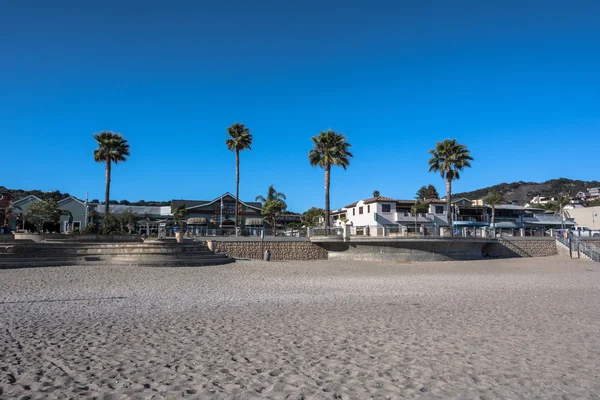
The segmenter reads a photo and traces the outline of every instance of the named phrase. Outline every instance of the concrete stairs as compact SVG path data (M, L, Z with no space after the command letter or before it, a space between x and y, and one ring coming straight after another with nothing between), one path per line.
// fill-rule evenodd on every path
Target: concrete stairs
M112 265L135 266L198 266L219 265L233 262L235 260L223 254L216 254L209 250L205 243L194 243L186 244L153 242L148 243L19 243L0 243L0 268L15 268L74 265Z

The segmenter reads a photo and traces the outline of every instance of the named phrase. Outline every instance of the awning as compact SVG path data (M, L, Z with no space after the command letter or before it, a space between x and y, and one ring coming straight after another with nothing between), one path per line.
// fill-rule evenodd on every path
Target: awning
M564 222L560 221L545 221L541 220L543 221L526 221L526 225L543 226L562 226L563 224L566 226L574 226L575 224L574 222L566 220Z
M495 223L495 228L498 229L518 229L523 227L524 226L516 222L508 221L501 221L503 222L499 222Z
M207 223L207 219L206 218L198 217L191 217L193 218L188 218L186 222L187 222L188 225L194 225L205 224Z
M474 221L453 221L453 225L455 226L474 227L485 227L490 225L486 222Z
M247 218L245 221L245 225L248 226L262 226L263 224L263 218Z

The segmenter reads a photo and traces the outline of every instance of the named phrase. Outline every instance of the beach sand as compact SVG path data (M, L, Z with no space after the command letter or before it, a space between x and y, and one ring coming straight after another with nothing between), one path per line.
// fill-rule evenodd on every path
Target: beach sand
M529 398L584 399L600 398L600 264L554 257L484 261L421 263L338 262L283 262L241 261L231 265L192 268L70 267L0 270L0 399L124 398L155 399L193 398L208 399L394 399L398 398L515 399Z

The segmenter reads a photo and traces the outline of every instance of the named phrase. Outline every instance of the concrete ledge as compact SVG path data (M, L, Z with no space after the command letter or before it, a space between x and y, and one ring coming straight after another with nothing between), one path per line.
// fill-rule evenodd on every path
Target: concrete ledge
M134 242L142 243L142 239L141 235L110 235L88 234L45 234L27 233L13 232L12 234L15 240L29 240L37 243L50 242L106 242L111 243Z
M179 244L175 243L92 243L32 243L17 241L0 245L0 268L18 268L63 265L135 265L158 266L195 266L224 264L236 261L224 254L216 254L208 249L204 243Z

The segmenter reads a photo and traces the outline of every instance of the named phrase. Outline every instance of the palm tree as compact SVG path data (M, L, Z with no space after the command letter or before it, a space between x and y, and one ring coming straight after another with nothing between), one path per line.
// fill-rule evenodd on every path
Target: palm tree
M487 205L491 206L492 208L492 214L490 226L495 230L495 210L496 206L504 202L504 199L502 193L493 191L489 193L489 194L485 201Z
M451 186L452 180L460 178L460 172L466 167L471 167L470 161L474 159L470 156L470 152L465 145L457 143L457 139L447 139L437 143L436 148L429 151L432 156L429 162L429 172L440 172L441 177L446 180L446 199L448 220L448 224L451 230L451 234L454 235L451 207Z
M113 163L126 162L126 157L130 155L129 151L130 147L127 141L119 133L107 132L101 132L93 135L98 144L98 148L94 150L94 160L97 162L102 162L106 163L106 177L105 200L105 216L109 215L110 188L111 178L111 164Z
M262 202L263 204L270 200L282 200L280 201L286 200L286 197L284 193L275 191L274 184L270 185L268 189L268 193L266 198L261 195L257 196L254 200Z
M414 204L411 206L410 211L413 215L415 218L415 234L417 234L418 228L418 214L421 213L427 212L428 207L427 203L422 203L418 200L416 200Z
M561 227L563 229L565 229L565 223L564 225L565 219L565 218L570 216L567 210L566 212L565 206L567 206L571 202L569 198L564 196L562 196L558 198L556 202L552 203L552 208L555 212L555 214L559 214L560 215L562 220Z
M339 166L345 169L349 166L350 162L349 158L353 157L352 153L348 150L351 145L346 140L345 136L329 129L326 131L321 131L319 135L311 138L313 142L313 149L309 152L308 156L310 164L314 167L319 166L324 169L325 193L325 225L328 229L330 225L330 174L332 165Z
M244 124L239 123L235 123L227 128L227 132L231 138L230 138L225 141L229 150L235 152L236 158L236 216L235 220L236 236L238 235L239 203L239 156L239 152L247 149L251 150L252 138L250 131L250 129L245 127Z

